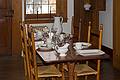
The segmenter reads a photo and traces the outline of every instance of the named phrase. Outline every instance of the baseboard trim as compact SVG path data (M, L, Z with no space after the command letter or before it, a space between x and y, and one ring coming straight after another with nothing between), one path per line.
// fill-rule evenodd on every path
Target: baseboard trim
M113 55L113 49L110 48L103 45L102 46L102 50L107 54L110 55L111 58Z

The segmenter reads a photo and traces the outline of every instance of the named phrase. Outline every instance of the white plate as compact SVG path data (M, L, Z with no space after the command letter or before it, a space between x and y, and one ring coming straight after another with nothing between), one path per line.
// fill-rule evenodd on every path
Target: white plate
M76 52L81 55L84 56L89 56L98 55L102 55L106 53L98 49L90 49L88 50L77 50Z

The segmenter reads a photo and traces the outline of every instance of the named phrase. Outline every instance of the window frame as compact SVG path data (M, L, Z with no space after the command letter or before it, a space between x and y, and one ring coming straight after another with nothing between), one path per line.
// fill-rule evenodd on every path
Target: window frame
M25 22L30 23L49 23L53 22L53 17L56 16L62 16L63 18L63 22L67 22L67 0L56 0L56 13L52 14L54 13L48 14L37 14L39 15L35 14L26 14L26 0L24 0L24 18ZM61 5L62 5L62 6L61 7Z

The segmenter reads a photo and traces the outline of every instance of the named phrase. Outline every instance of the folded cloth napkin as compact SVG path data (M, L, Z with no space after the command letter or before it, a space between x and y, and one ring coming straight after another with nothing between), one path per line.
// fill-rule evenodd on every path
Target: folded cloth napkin
M88 50L77 50L76 52L81 55L83 56L87 56L98 55L102 55L106 53L101 50L97 49L90 49Z

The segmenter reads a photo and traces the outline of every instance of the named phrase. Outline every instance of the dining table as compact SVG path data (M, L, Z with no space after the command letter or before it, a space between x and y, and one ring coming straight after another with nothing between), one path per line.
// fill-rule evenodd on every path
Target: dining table
M74 74L75 64L78 62L85 61L98 60L102 60L110 58L109 57L109 55L105 53L106 54L98 55L84 56L77 53L75 49L73 48L73 44L70 44L68 48L68 51L67 51L65 56L60 56L59 52L58 54L57 51L53 49L54 50L42 51L38 49L36 50L38 55L39 55L39 57L42 61L44 65L58 64L63 63L67 64L68 72L68 80L74 80Z

